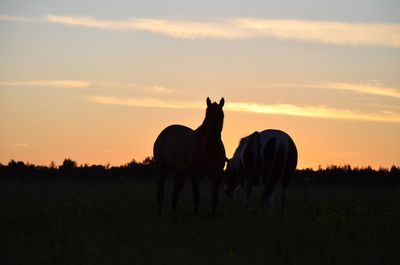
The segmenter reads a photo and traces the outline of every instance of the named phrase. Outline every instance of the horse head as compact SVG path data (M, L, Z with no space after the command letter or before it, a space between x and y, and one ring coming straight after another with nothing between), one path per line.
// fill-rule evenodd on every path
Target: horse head
M246 174L254 175L258 173L254 171L257 167L258 155L257 153L260 140L259 132L256 131L250 135L241 139L238 147L234 154L234 158L227 161L227 166L225 170L225 175L227 182L227 184L225 192L227 197L232 197L235 191L239 189L242 184ZM246 171L240 170L244 166Z
M226 197L230 198L233 197L234 192L240 188L241 183L241 179L233 169L232 166L232 159L227 159L227 164L226 168L224 172L226 180L226 184L225 193Z
M231 159L227 159L227 163L226 168L224 172L227 183L226 182L225 192L226 196L230 198L233 197L233 192L235 188L234 185L235 187L234 175L231 168Z
M215 135L220 136L221 132L222 132L223 126L224 114L222 109L224 105L225 100L222 97L219 103L214 102L213 104L210 99L207 97L206 104L207 102L206 116L204 120L203 125L207 128L209 132Z

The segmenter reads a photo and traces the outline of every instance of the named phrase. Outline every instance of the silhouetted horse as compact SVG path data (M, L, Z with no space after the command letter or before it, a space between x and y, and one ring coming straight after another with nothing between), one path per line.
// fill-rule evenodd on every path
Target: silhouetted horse
M215 102L213 103L207 98L207 106L205 118L203 122L196 130L180 125L171 125L164 129L157 138L154 144L153 150L157 176L157 198L159 210L161 213L163 198L163 189L165 177L171 171L174 176L173 190L171 196L172 210L175 214L179 194L183 187L186 175L190 178L193 192L194 211L197 215L200 200L199 189L199 181L204 176L208 176L212 178L212 213L215 214L217 203L219 186L222 178L226 159L224 146L221 138L221 134L223 127L224 114L222 109L224 104L224 97L220 100L219 104Z
M281 206L283 215L285 211L285 205L291 180L296 168L298 155L296 147L291 137L283 131L277 130L265 130L261 132L255 132L241 140L231 160L229 160L226 171L227 181L226 195L231 198L234 192L241 184L244 191L244 207L248 209L252 185L264 184L260 200L264 207L267 201L272 208L272 199L274 190L280 180L282 188Z

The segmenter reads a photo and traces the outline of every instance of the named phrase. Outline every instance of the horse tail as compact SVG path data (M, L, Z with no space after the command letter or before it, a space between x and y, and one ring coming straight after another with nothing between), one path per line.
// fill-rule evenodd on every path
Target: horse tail
M298 154L296 146L291 138L289 137L287 144L286 165L284 173L282 177L282 186L284 189L288 189L291 183L291 181L296 169L298 160Z
M275 182L275 186L280 180L282 183L284 174L286 168L287 160L287 151L288 149L287 142L281 139L277 139L276 147L275 148L275 152L273 160L273 164L271 169L272 171L272 178L276 178Z
M275 138L270 139L262 151L263 160L263 164L264 174L263 173L264 181L264 188L262 194L262 203L269 201L272 194L279 181L284 182L283 177L285 175L285 171L287 162L287 154L288 146L286 142L282 139L274 137Z

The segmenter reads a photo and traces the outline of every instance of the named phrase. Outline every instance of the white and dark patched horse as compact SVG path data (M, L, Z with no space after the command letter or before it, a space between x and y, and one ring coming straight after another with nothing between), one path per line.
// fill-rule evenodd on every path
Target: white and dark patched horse
M165 176L170 173L174 175L173 190L171 196L172 211L176 213L176 208L179 195L184 185L185 178L189 178L192 185L194 209L195 215L198 211L200 198L199 189L199 182L203 176L209 176L212 180L212 213L215 215L218 198L219 185L224 175L224 170L226 159L224 146L221 138L221 134L223 127L224 114L222 109L224 105L224 98L221 99L219 103L212 103L208 97L206 101L207 105L205 118L202 124L195 130L182 125L170 125L161 132L155 141L153 149L157 178L157 199L159 210L161 213L163 200L163 191Z
M285 214L285 204L288 194L288 190L297 165L298 153L294 142L288 134L282 131L269 129L261 132L255 132L241 139L239 145L235 151L233 157L229 161L225 172L227 179L226 195L231 198L235 190L242 186L244 193L244 207L248 209L250 200L252 186L259 185L263 185L260 201L263 206L267 206L267 210L272 209L273 205L273 194L279 183L282 189L281 200L282 214Z

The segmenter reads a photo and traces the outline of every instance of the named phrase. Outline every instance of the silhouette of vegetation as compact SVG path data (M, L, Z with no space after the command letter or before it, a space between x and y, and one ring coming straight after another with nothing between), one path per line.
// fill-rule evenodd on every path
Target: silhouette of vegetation
M158 214L154 186L153 159L148 157L140 163L134 160L117 168L106 165L80 165L69 157L60 165L39 166L12 160L6 165L0 165L0 232L1 236L0 253L2 264L181 264L226 264L266 264L323 264L397 264L400 259L400 253L395 246L399 244L400 200L399 194L400 168L394 166L390 169L354 168L347 166L332 166L325 168L297 170L293 183L284 220L278 214L267 218L264 211L254 203L254 207L247 213L241 212L242 202L240 194L232 199L221 196L221 207L216 218L211 218L207 207L201 207L196 218L192 214L192 192L190 187L183 189L179 216L171 216L169 207L163 215ZM305 195L304 182L306 178L311 183L307 200L303 199Z
M38 166L20 161L17 162L12 160L6 165L0 164L0 182L4 181L19 182L17 181L27 182L53 180L72 180L80 182L111 181L111 180L118 181L141 178L144 179L150 179L153 174L153 160L151 157L147 157L141 163L134 160L122 166L96 165L87 165L89 164L80 165L75 161L69 158L65 159L61 165L58 168L53 161L49 166Z
M296 181L307 181L311 183L319 185L338 186L346 185L349 186L379 186L396 187L400 186L400 168L393 165L390 169L381 167L377 171L368 166L361 168L355 167L353 168L349 165L339 166L331 165L324 169L320 168L316 170L311 169L297 170L296 175Z
M388 189L384 187L312 187L307 203L303 202L304 190L301 185L292 185L287 212L284 219L278 214L268 217L255 202L250 212L243 212L240 194L230 199L221 196L221 205L216 218L210 217L210 209L206 206L200 207L198 216L193 216L192 195L191 186L182 190L179 215L172 215L169 207L165 209L165 214L158 214L153 181L96 182L92 184L70 181L66 182L50 181L43 183L12 182L0 183L0 244L1 264L191 264L332 264L398 264L400 259L398 248L400 235L400 189ZM126 179L138 179L138 175ZM99 167L102 172L106 167Z
M155 181L154 172L154 163L152 157L147 157L141 162L134 160L126 164L120 166L98 165L80 165L75 161L69 158L65 159L61 165L57 167L53 161L49 166L35 165L18 161L12 160L6 165L0 164L0 182L8 181L15 182L27 182L53 180L74 180L80 182L113 181L126 181L135 179ZM332 165L325 168L320 167L315 170L310 168L297 170L294 177L294 183L303 183L306 181L311 184L329 186L354 186L358 187L365 186L375 186L400 187L400 167L393 165L390 169L386 168L372 169L371 167L353 168L349 165L339 166Z

